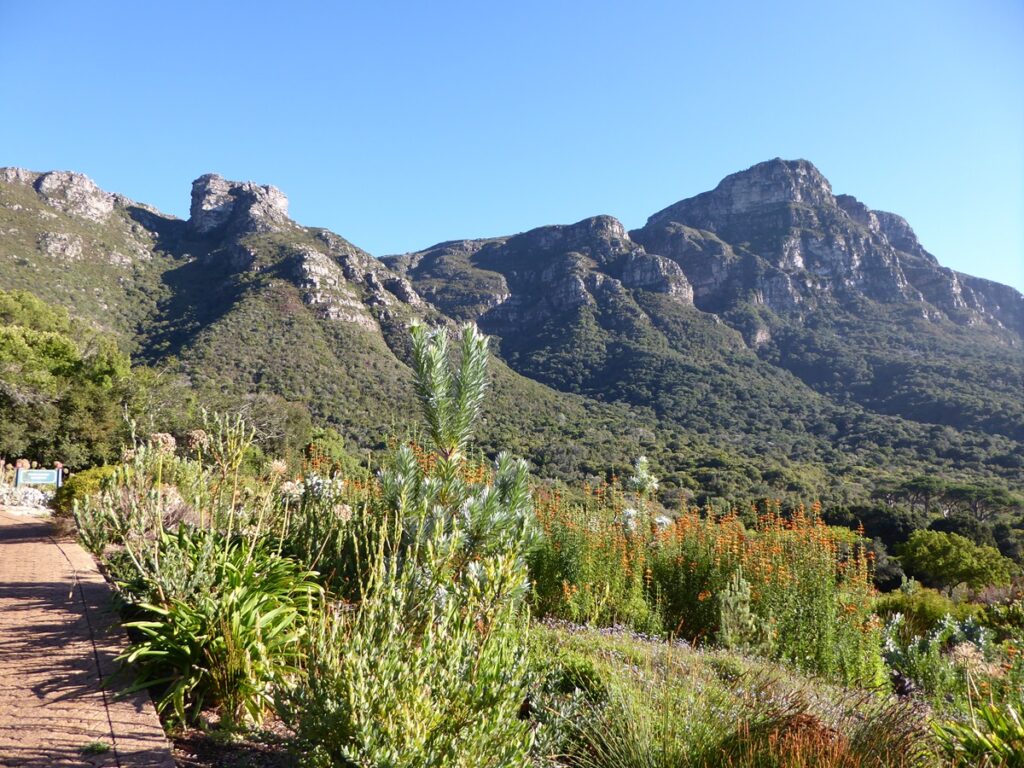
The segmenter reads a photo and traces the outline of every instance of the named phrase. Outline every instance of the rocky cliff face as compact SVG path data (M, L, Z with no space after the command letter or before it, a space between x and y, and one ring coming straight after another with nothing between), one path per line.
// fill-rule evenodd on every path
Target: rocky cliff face
M775 159L727 177L714 190L677 203L651 216L644 227L629 234L649 251L676 260L693 286L696 305L711 312L721 312L748 300L787 316L801 317L830 306L853 306L858 300L913 304L924 318L946 318L961 324L989 323L1024 336L1020 320L1024 299L1016 291L997 291L990 284L968 288L962 276L941 266L921 245L907 222L894 214L872 210L850 195L834 195L829 183L810 162Z
M55 171L44 173L34 173L23 168L0 168L0 182L31 186L45 203L55 209L79 218L94 222L106 222L115 208L115 196L102 190L89 178L81 174L62 171Z
M193 181L188 227L195 235L207 235L223 228L230 229L232 234L245 234L271 231L291 224L288 214L288 199L278 188L267 185L258 185L251 182L231 182L216 174L206 174Z
M385 263L410 278L415 286L423 285L428 297L444 312L479 322L483 328L500 335L515 334L586 306L598 312L633 301L629 296L633 289L663 294L682 304L692 304L693 291L682 269L673 260L649 253L631 240L621 222L609 216L596 216L573 224L541 227L513 237L482 241L460 241L445 243L418 253L384 259Z
M192 182L190 218L183 222L104 190L82 174L60 171L40 173L18 168L1 168L0 181L0 254L10 258L0 266L0 286L34 284L44 298L73 302L81 313L113 329L152 324L143 313L160 313L156 300L171 306L225 301L246 285L283 279L294 286L307 306L321 319L379 334L379 324L429 309L409 283L366 253L331 232L302 228L288 217L288 198L274 186L228 180L209 173ZM168 298L169 289L210 299ZM108 313L113 305L132 306L122 317ZM46 280L47 275L62 274L59 287ZM171 331L183 324L180 317L165 323ZM163 275L174 269L179 277L168 282ZM207 308L199 306L192 313L202 317Z

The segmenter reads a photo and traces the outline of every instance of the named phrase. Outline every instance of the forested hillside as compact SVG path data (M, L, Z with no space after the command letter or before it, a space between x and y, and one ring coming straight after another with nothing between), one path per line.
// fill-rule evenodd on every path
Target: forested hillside
M1020 491L1024 443L1024 299L1014 289L946 270L922 247L906 221L834 192L809 162L772 160L726 178L715 190L669 206L632 233L609 215L506 237L443 243L416 253L378 260L333 232L301 226L289 217L287 198L277 188L206 175L193 184L190 218L183 221L99 188L83 175L0 170L0 290L26 289L49 304L64 307L81 327L110 338L189 404L259 413L275 451L307 444L316 430L333 429L350 458L384 447L380 436L405 434L412 397L406 327L416 317L434 325L471 319L495 338L494 391L481 430L485 452L504 445L528 457L539 476L572 480L623 474L636 454L646 453L661 474L665 501L736 503L760 497L819 498L847 507L877 503L884 489L926 474L981 488Z

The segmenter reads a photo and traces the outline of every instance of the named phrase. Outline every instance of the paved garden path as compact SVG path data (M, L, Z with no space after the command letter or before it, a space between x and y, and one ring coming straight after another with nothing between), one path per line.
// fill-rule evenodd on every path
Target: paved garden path
M126 641L109 608L110 591L91 558L77 543L55 539L49 522L19 509L0 507L0 767L54 766L144 768L174 768L169 748L149 697L142 693L119 698L117 691L124 686L113 660Z

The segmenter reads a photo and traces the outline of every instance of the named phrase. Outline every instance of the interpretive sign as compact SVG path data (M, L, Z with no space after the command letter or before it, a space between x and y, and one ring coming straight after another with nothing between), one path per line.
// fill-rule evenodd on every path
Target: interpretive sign
M15 487L26 485L55 485L59 487L62 483L62 473L60 469L18 469L16 472L15 483Z

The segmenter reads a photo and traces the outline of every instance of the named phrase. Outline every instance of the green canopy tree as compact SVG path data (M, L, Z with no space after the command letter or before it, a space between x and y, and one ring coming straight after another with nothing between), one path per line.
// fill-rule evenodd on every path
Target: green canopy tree
M928 586L938 588L949 588L963 583L973 588L1008 584L1018 569L1012 561L1005 557L994 547L979 545L958 534L931 530L915 531L900 551L900 558L906 572Z
M60 460L73 468L108 461L115 456L123 437L122 409L131 372L129 359L110 338L74 325L65 312L50 307L28 292L0 292L0 456L10 459L24 457L46 463Z

